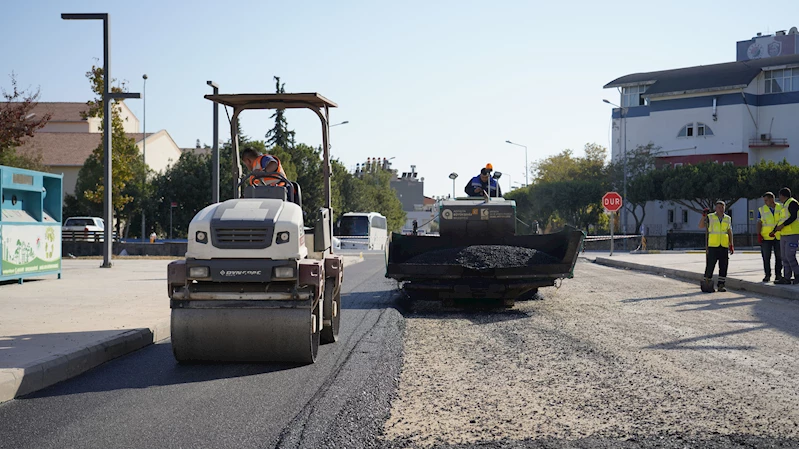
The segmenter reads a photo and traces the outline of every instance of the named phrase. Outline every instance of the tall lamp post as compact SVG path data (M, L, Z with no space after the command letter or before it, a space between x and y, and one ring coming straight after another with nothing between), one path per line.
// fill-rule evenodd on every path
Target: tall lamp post
M219 171L220 167L220 161L218 141L219 141L219 121L218 117L219 113L219 104L216 102L212 102L213 110L213 136L212 159L212 196L211 203L219 203L220 179ZM213 94L217 95L219 91L219 85L211 81L207 81L207 85L213 88Z
M348 121L342 121L342 122L330 125L329 126L329 127L333 127L341 125L347 124L350 122Z
M624 206L622 216L622 231L626 236L627 232L627 210L626 206L627 200L627 167L626 144L626 115L625 111L627 108L622 107L613 103L606 99L603 99L603 102L619 109L620 113L621 126L620 127L620 138L622 150L623 166L623 204ZM627 240L625 237L624 242L624 249L627 250Z
M453 190L452 197L454 200L455 196L455 180L457 179L458 175L457 173L453 172L449 175L449 177L452 181L453 185Z
M526 145L515 143L509 140L506 140L506 143L517 146L522 147L525 149L525 184L529 186L529 174L528 153L528 149Z
M61 14L61 18L65 20L103 20L103 73L104 87L102 96L103 102L103 122L104 130L103 137L104 159L104 203L103 210L104 222L103 263L102 268L112 268L113 222L112 175L112 119L111 100L117 100L141 98L141 94L120 92L116 93L111 93L111 83L113 79L110 72L110 41L109 37L110 25L109 14L105 13L77 14Z
M148 78L147 74L142 74L143 82L143 89L142 93L143 107L143 152L144 174L143 187L146 183L147 170L146 157L146 141L147 137L146 130L146 82ZM142 242L145 242L146 234L145 210L142 203L141 216L141 234ZM139 200L143 202L143 198Z

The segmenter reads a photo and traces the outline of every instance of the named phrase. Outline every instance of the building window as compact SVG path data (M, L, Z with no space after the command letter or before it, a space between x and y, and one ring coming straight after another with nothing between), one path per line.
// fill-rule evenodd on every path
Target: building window
M723 164L725 166L730 165L734 165L734 162L732 161L723 161L722 165Z
M674 163L674 168L681 167L683 166L683 163Z
M691 137L695 134L694 133L693 123L691 123L686 125L682 128L678 134L678 137Z
M682 223L688 223L688 211L686 210L682 210Z
M640 96L646 91L647 86L639 85L640 86L622 87L622 107L626 107L641 106L646 105L647 102L644 97Z
M786 92L799 90L799 68L792 69L784 69L765 71L765 94Z
M671 209L669 210L668 211L668 223L670 223L670 224L675 222L675 210Z
M712 136L714 135L711 129L705 124L701 123L697 123L697 136Z

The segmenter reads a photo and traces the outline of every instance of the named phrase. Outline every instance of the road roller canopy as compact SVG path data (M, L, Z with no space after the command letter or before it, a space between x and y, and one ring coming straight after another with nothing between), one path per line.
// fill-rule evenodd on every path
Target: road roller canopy
M205 95L205 98L214 102L237 109L285 109L314 107L320 109L325 107L332 108L337 107L337 104L317 93L298 93L264 94L261 93L257 94L213 94Z

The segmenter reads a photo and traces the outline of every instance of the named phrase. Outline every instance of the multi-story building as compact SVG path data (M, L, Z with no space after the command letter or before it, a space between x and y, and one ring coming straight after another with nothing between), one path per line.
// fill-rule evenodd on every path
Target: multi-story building
M17 150L22 153L34 156L41 155L43 163L47 166L50 172L63 174L63 195L74 194L78 173L86 160L101 143L101 131L102 119L97 117L82 117L88 109L87 103L71 102L39 102L31 113L42 116L50 113L50 120ZM126 134L135 141L141 152L146 146L145 163L154 171L161 172L179 159L181 151L166 130L144 134L140 132L140 121L124 103L119 101L120 115Z
M604 88L618 88L620 108L613 109L612 158L620 158L627 150L651 143L660 148L658 164L680 165L708 161L737 165L752 165L764 160L786 161L799 165L799 154L789 146L799 144L799 127L795 124L799 113L799 31L793 27L789 32L779 31L774 35L760 36L736 44L737 61L733 62L626 75L607 83ZM695 229L699 215L674 204L648 204L644 223L652 234L662 234L670 230ZM736 228L741 232L754 223L754 219L747 211L754 210L761 204L754 201L740 200L729 208ZM628 217L628 232L635 233L633 217Z

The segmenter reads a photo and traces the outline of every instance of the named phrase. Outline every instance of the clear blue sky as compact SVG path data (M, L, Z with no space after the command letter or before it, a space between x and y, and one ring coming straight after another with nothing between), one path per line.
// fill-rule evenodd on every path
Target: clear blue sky
M147 73L147 131L166 129L181 147L194 146L196 140L211 144L211 103L203 99L207 79L220 83L222 93L274 92L273 74L281 76L288 92L318 92L340 105L332 113L333 123L346 120L351 123L332 128L332 153L350 168L369 157L394 157L394 167L406 172L412 163L425 179L427 196L450 193L449 172L458 172L457 190L487 162L506 174L501 186L524 181L524 149L503 143L508 139L528 146L530 163L569 148L579 155L588 141L608 146L610 107L601 101L605 97L618 104L618 93L601 87L616 77L631 73L731 61L735 60L735 42L765 32L799 26L799 2L781 2L778 7L738 0L649 2L576 0L567 2L511 1L266 1L152 1L116 2L55 0L5 3L0 21L0 40L5 44L0 64L0 87L9 88L8 74L15 72L21 85L41 88L42 101L86 101L92 96L84 74L102 55L102 23L60 20L60 12L107 12L111 14L112 77L127 81L130 91L142 91L142 74ZM320 144L318 119L308 111L291 111L287 117L300 142ZM249 136L260 139L273 124L264 113L244 113L243 128ZM142 100L127 100L132 110L142 119ZM221 139L229 138L223 112Z

